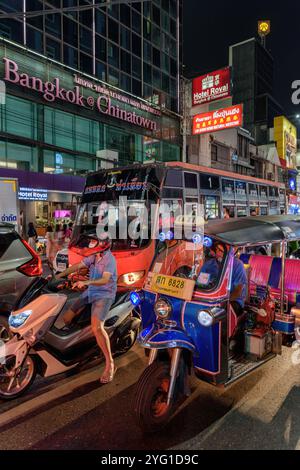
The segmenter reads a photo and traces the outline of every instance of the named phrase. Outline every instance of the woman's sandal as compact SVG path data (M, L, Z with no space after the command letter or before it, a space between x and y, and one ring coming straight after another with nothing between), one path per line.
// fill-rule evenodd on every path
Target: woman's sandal
M100 383L102 384L106 384L112 381L117 370L117 368L114 368L113 370L107 373L105 370L104 372L100 378Z

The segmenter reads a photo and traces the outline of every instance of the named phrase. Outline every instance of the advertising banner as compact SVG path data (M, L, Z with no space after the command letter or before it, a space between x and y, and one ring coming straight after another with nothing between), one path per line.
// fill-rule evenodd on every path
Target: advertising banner
M18 217L17 186L17 180L15 179L4 178L0 178L0 221L4 223L9 223L16 226L16 230L18 227Z
M194 106L205 103L217 100L226 98L230 96L230 69L231 68L227 67L193 79L192 88L192 105Z
M295 126L287 119L283 116L279 116L274 118L274 139L276 143L278 155L280 159L281 165L285 168L296 169L297 138L297 130Z
M238 127L242 125L243 117L243 109L242 104L224 108L206 113L199 114L194 116L193 121L193 135L197 135L202 134L209 132L214 132L227 129L234 127Z

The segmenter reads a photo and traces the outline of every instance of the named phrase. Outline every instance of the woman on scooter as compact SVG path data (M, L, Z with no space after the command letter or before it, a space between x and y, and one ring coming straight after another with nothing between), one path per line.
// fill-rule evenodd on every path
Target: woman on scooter
M104 371L100 379L101 384L112 382L114 376L115 370L110 344L109 338L105 330L104 325L107 315L115 299L117 288L117 272L115 259L111 252L111 241L106 231L97 238L92 238L86 253L90 256L85 256L82 261L68 268L68 269L56 276L57 279L67 276L84 268L89 268L89 280L85 281L79 281L74 284L72 288L86 289L80 297L64 315L64 320L66 324L71 323L72 319L79 313L85 305L91 304L91 326L97 342L105 357L106 362Z

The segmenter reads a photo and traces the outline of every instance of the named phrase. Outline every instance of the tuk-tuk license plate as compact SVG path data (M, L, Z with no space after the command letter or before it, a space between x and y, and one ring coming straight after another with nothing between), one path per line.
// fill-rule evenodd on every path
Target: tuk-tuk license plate
M151 281L151 290L158 293L167 295L186 300L191 300L193 293L195 285L195 281L178 277L169 276L160 274L153 274Z

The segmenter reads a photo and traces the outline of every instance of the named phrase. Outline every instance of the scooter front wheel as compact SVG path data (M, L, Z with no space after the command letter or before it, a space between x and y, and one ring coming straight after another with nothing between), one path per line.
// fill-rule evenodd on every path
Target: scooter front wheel
M155 361L149 366L144 371L137 383L136 388L134 407L135 414L139 425L144 432L150 433L158 431L166 425L174 413L176 408L175 401L173 398L168 405L167 400L168 392L170 384L170 364L167 362L163 362ZM174 390L175 394L176 396L176 390Z
M28 355L25 359L21 367L16 371L14 369L14 358L9 358L6 363L0 365L0 399L9 400L17 398L23 394L32 384L35 378L36 374L36 362L32 356Z

